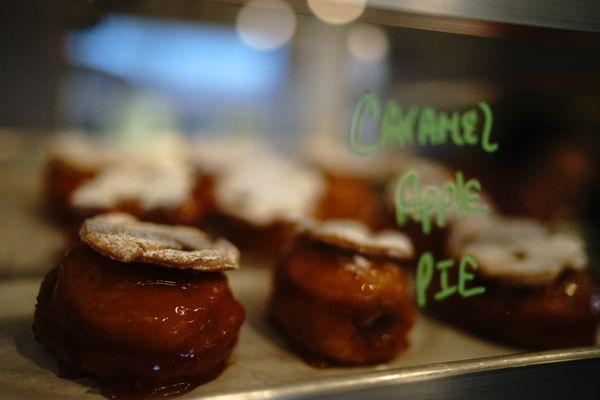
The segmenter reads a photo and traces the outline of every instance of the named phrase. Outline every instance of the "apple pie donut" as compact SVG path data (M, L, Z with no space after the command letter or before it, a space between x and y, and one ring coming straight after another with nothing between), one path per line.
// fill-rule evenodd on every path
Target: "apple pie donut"
M398 159L392 156L381 155L366 157L353 154L343 140L338 140L332 135L310 135L306 141L303 151L303 155L310 164L322 173L325 179L325 190L314 216L318 220L341 219L350 219L359 221L373 229L380 229L388 225L384 195L385 184L397 171Z
M161 397L188 391L201 382L211 379L223 369L236 343L244 315L243 307L234 299L222 270L238 268L239 252L226 240L213 241L195 228L144 223L125 213L110 213L85 220L80 232L81 240L66 253L59 265L46 276L39 292L33 326L36 339L47 347L72 372L95 376L103 385L103 394L111 398L134 395Z
M293 344L312 359L320 362L347 365L362 365L380 363L390 360L408 345L407 335L414 321L414 311L408 275L397 265L412 256L412 246L408 237L396 232L372 233L361 223L345 220L332 220L327 222L305 224L291 249L280 261L275 271L272 297L270 301L270 312L275 322L289 338Z
M484 294L467 298L456 296L432 303L433 311L445 319L471 330L499 340L530 348L558 348L591 345L595 343L599 310L599 297L587 271L588 261L583 241L576 234L554 231L542 224L530 219L507 218L493 215L466 218L452 225L447 247L450 257L458 258L465 254L472 255L478 264L473 285L485 286L486 290Z
M94 177L80 186L72 193L69 203L76 220L82 220L87 217L102 213L119 211L129 213L143 220L169 224L195 225L204 213L207 207L203 200L203 181L197 177L192 167L182 163L172 163L162 164L138 162L121 162L105 168Z
M120 157L120 153L103 141L88 136L72 134L63 134L51 142L45 169L44 180L46 207L53 217L67 222L72 215L72 209L69 203L70 198L73 192L84 183L98 174L104 167L118 161Z
M234 166L221 173L216 180L214 190L215 206L218 214L213 222L214 230L233 241L246 255L264 260L279 256L292 239L296 223L312 216L324 191L324 183L322 175L311 168L273 154L262 153L260 156L244 159Z

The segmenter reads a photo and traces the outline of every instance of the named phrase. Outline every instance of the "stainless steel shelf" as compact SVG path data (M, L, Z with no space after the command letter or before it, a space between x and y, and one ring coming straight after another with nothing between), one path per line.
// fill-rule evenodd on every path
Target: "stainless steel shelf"
M596 0L368 0L368 6L380 9L412 14L454 18L534 27L560 29L585 32L600 32L600 1Z

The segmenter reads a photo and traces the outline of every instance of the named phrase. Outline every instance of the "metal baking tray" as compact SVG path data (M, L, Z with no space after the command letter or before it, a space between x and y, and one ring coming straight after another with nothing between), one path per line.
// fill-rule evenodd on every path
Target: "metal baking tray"
M234 295L246 306L247 318L240 333L240 340L226 369L217 379L199 387L181 398L186 399L210 398L229 399L315 398L343 393L357 393L379 388L399 387L407 384L484 371L494 371L527 366L587 359L600 359L600 346L533 353L521 349L487 341L422 315L418 316L410 337L410 347L392 362L372 367L320 368L308 365L288 348L284 339L270 324L265 314L266 302L270 292L271 272L266 265L243 265L242 269L228 274ZM35 398L52 399L101 398L98 387L92 379L69 380L57 377L55 360L33 337L31 326L36 297L43 274L55 264L62 245L59 234L44 219L39 211L40 157L33 157L29 151L27 158L0 159L0 182L4 191L0 193L0 348L0 399L26 399Z
M273 399L355 392L362 390L434 379L468 373L600 357L600 347L582 348L533 353L488 342L422 316L418 318L410 336L411 342L409 349L390 363L372 367L340 368L319 368L308 365L288 349L282 337L266 320L264 307L269 292L270 274L269 269L247 267L229 274L232 289L246 308L247 319L242 329L239 343L226 370L217 379L197 388L181 398L194 399L208 397L222 399ZM95 382L90 379L69 380L57 377L55 360L34 339L31 330L32 315L40 279L5 280L0 284L0 304L4 305L0 313L0 381L3 399L18 399L41 398L48 399L101 398Z

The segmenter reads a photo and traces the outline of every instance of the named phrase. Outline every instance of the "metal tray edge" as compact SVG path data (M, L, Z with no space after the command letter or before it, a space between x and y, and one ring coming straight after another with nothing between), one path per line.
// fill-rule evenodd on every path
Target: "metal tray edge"
M596 358L600 358L600 346L587 347L526 353L507 356L499 356L432 364L421 366L397 368L374 372L362 373L352 376L325 378L315 381L298 384L285 385L273 388L238 392L225 395L217 395L211 398L220 400L257 399L267 399L282 398L292 396L326 394L341 391L345 392L383 386L420 381L471 373L544 364Z

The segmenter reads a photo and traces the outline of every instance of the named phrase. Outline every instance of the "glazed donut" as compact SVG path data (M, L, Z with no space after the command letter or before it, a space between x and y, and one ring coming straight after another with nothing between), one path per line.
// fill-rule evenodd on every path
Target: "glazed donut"
M306 166L273 154L263 152L250 158L245 158L218 175L214 184L214 197L217 214L213 224L220 234L230 239L244 251L244 257L249 256L264 260L271 260L279 256L292 240L295 223L313 215L324 191L324 180L320 173Z
M146 221L169 224L196 225L202 216L210 209L211 205L206 196L208 182L198 177L191 167L180 164L165 165L138 163L118 163L106 168L74 190L70 198L70 208L75 220L80 222L88 217L106 212L126 212Z
M376 185L372 184L367 180L355 177L329 173L325 173L326 183L326 191L315 214L315 218L320 220L339 219L351 219L363 222L368 226L374 228L380 227L385 217L383 199Z
M44 189L47 209L53 217L68 223L72 210L69 204L70 197L74 191L84 183L97 175L102 168L116 161L119 157L118 153L112 150L104 143L82 135L60 135L51 143L44 175Z
M407 335L413 323L414 313L408 278L396 262L411 255L412 248L407 238L395 232L372 238L363 225L354 222L333 220L313 227L301 233L290 252L283 257L275 271L273 290L270 302L270 312L275 322L291 340L292 344L315 361L346 365L364 365L384 362L393 358L408 345Z
M582 240L574 233L554 232L544 225L531 219L509 218L493 215L466 218L452 225L448 242L448 255L455 258L468 254L477 259L478 267L472 285L486 287L485 293L474 297L462 298L455 296L431 304L432 311L440 317L465 328L505 342L529 348L547 349L591 345L595 344L599 313L597 292L587 272L587 257Z
M216 375L223 369L236 343L244 315L243 307L233 298L222 270L235 267L239 255L233 246L224 241L211 242L200 232L192 228L144 224L125 214L106 214L85 222L81 232L83 243L78 243L64 256L59 265L46 276L39 293L33 327L36 339L49 348L69 370L95 376L102 384L104 392L109 395L123 391L141 392L147 395L165 395L189 390L199 383Z

